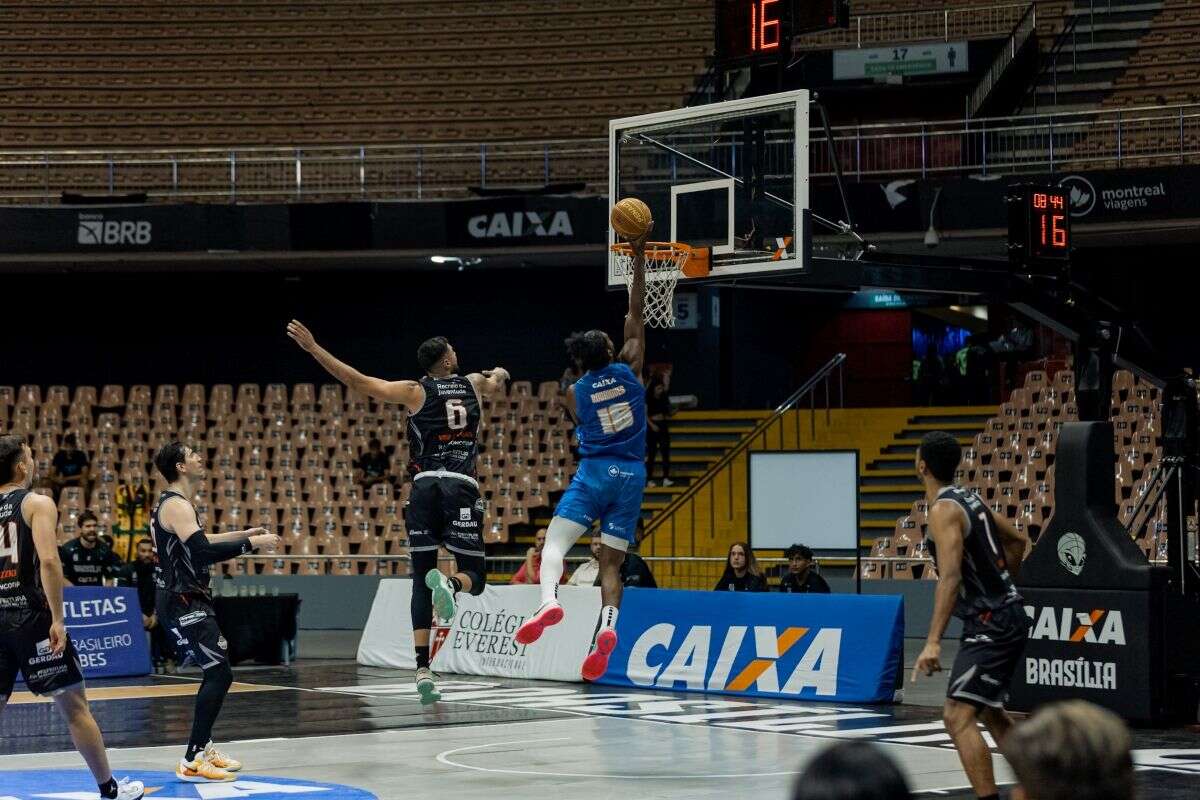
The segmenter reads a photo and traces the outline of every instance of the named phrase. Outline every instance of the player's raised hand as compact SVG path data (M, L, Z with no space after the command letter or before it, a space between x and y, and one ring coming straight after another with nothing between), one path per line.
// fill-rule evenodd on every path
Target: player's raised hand
M644 254L645 248L654 226L653 220L651 220L648 225L645 232L638 238L630 241L631 247L634 253L640 255Z
M310 331L302 323L297 320L293 320L287 324L287 335L295 341L301 348L307 352L312 352L317 346L314 338Z

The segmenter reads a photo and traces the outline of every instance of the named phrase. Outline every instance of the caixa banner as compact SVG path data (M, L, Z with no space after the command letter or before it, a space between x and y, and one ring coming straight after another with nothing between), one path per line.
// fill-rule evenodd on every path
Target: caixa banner
M65 621L68 632L75 645L84 677L91 678L147 675L151 670L150 657L147 636L144 629L136 588L67 587L64 592Z
M893 702L901 668L903 645L903 599L897 596L807 595L628 589L625 593L618 621L618 644L606 675L598 682L610 685L841 702Z
M1026 612L1033 619L1025 651L1014 678L1010 708L1028 711L1048 702L1067 699L1084 699L1110 709L1131 720L1145 721L1154 719L1161 711L1162 698L1158 683L1151 677L1162 669L1162 609L1152 592L1021 588Z

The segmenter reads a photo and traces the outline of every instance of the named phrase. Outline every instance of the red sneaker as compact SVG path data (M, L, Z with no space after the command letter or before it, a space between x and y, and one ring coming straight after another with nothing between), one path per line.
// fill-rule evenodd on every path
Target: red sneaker
M514 637L517 644L526 645L534 643L540 638L545 628L559 623L564 617L563 609L558 602L552 600L542 605L531 618L521 625Z
M598 633L592 650L583 662L581 672L583 679L590 682L597 680L604 675L608 667L609 658L617 643L616 631L611 628L604 628Z

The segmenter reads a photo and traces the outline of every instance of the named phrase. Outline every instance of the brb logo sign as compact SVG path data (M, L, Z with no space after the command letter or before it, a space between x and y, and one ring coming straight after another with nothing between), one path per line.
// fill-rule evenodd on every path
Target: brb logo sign
M80 213L78 218L77 243L86 246L109 245L149 245L152 240L152 229L150 220L119 220L105 219L103 214L95 213Z
M675 624L661 623L646 629L635 643L630 654L627 676L637 686L671 689L680 682L689 690L740 693L761 693L799 696L807 688L818 696L834 696L838 689L838 667L842 635L841 628L822 628L758 626L728 626L721 635L712 626L698 625L679 630ZM716 652L715 662L709 657Z
M258 800L297 800L309 796L323 800L378 800L375 794L350 786L269 776L244 776L232 783L190 784L180 782L172 772L130 773L131 778L144 782L146 786L146 797L156 800L231 800L235 798L251 798ZM10 772L0 770L0 800L72 800L97 797L95 782L86 770L23 770Z

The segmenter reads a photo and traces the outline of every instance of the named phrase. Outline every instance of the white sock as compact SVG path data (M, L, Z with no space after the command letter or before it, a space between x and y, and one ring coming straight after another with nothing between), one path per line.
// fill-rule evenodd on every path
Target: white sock
M540 574L541 600L542 605L556 599L558 586L564 571L564 556L588 528L572 521L556 516L552 520L547 531L546 541L542 551Z
M614 606L604 606L600 613L600 624L601 628L615 628L619 612L618 608Z

